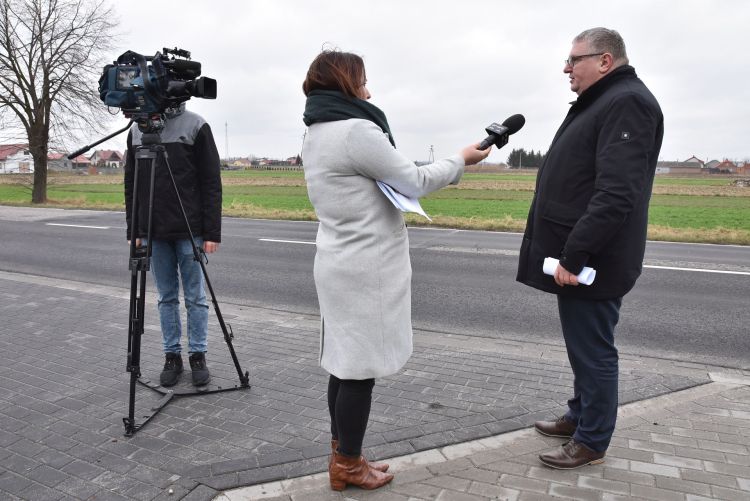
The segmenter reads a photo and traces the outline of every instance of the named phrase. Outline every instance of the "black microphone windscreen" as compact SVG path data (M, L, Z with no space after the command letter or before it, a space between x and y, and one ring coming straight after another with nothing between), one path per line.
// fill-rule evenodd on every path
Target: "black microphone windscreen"
M172 70L181 74L188 79L194 79L201 75L201 63L196 61L192 61L180 59L173 59L164 64L172 69Z
M505 120L502 125L508 128L508 134L514 134L524 126L525 122L525 117L520 114L515 114Z

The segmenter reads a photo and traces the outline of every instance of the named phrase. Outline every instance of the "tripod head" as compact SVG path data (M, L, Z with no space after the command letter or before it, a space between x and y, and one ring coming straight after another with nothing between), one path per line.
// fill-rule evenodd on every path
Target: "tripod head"
M145 118L137 118L136 123L140 131L144 134L159 134L165 127L166 123L166 119L165 115L160 113L161 114L155 114Z
M166 126L166 118L164 114L155 114L144 119L140 119L136 121L139 130L142 134L141 142L142 146L148 146L161 144L160 134Z

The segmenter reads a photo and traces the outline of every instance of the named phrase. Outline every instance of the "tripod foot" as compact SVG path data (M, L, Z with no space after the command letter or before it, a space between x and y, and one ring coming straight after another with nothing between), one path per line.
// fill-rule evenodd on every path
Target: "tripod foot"
M140 426L135 424L135 421L128 418L124 416L123 421L125 428L125 437L131 437L139 430Z

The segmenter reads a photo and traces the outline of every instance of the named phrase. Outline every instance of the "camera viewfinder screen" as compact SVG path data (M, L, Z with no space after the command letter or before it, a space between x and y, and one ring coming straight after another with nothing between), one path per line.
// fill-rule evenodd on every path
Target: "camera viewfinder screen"
M139 72L137 68L117 68L117 89L124 90L132 88L133 84L133 80L138 76Z

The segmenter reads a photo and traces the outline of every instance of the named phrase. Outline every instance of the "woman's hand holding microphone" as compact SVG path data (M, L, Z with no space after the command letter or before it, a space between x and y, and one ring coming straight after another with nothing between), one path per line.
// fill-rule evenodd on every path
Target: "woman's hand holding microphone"
M484 150L479 150L480 142L473 144L466 147L460 152L462 156L466 165L473 165L478 163L485 159L489 155L492 150L491 146Z

